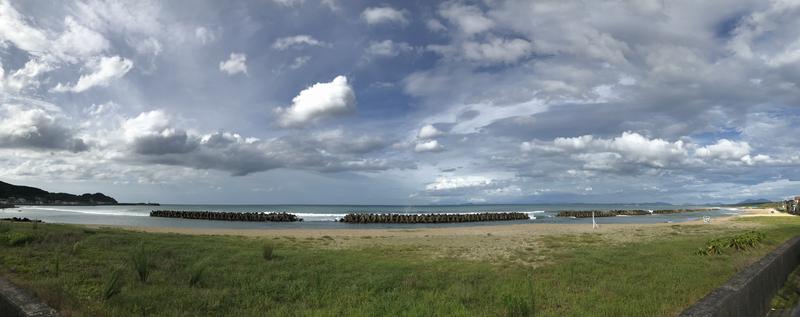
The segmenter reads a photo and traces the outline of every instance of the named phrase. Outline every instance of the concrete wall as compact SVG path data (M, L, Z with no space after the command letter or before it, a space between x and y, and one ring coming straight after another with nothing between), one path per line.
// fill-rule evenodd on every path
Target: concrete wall
M0 316L5 317L55 317L60 316L56 311L27 293L23 290L15 286L5 279L0 278Z
M714 290L692 306L680 314L681 317L715 317L729 316L734 317L743 316L765 316L769 309L770 301L785 282L788 276L800 263L800 235L785 242L776 249L757 262L749 266L738 273L722 286Z

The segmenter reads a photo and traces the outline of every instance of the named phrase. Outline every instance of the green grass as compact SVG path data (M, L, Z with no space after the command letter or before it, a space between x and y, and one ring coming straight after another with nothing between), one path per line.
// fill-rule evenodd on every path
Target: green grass
M8 234L31 235L31 241L18 245L0 244L0 274L32 290L46 301L71 316L121 316L145 314L163 316L579 316L673 316L796 233L800 227L799 218L765 217L737 220L741 224L760 224L764 239L753 248L711 256L696 255L696 251L710 240L742 233L750 230L703 225L678 225L667 227L658 237L629 241L612 241L600 234L563 235L534 237L543 248L519 248L510 259L525 259L547 254L547 263L534 268L503 259L487 262L429 256L415 248L386 246L332 249L323 247L330 239L286 239L141 233L107 229L92 230L66 225L41 224L34 230L30 224L8 224ZM136 256L146 253L147 283L142 283ZM272 249L271 260L265 262L265 248L268 244ZM59 275L53 274L53 258L58 258ZM494 235L484 239L505 239Z

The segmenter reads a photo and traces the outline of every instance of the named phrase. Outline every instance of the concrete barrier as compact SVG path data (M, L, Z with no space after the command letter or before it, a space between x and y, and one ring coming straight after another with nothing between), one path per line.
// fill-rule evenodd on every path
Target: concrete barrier
M0 278L0 316L7 317L56 317L60 316L58 312L29 294L25 291L17 287L4 278Z
M720 317L725 316L736 317L765 316L770 308L770 301L785 282L788 276L800 263L800 235L787 241L768 254L764 258L742 270L720 287L714 290L692 306L682 312L679 316L684 317Z

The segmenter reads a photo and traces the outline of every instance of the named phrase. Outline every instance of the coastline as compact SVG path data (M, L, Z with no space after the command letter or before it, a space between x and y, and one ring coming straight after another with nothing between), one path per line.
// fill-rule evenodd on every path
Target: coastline
M253 228L244 229L185 227L150 227L118 225L81 225L90 228L114 228L139 232L188 234L189 235L209 235L216 236L220 235L254 237L293 237L302 238L327 236L359 238L364 237L380 237L384 236L416 238L421 237L448 236L485 236L489 235L504 236L513 236L520 235L529 236L592 233L609 233L623 231L630 231L669 227L678 223L612 224L600 224L599 228L593 229L591 224L562 224L532 223L530 224L508 224L454 227L390 228L352 228L342 229L338 228L324 229L292 228L259 229ZM788 214L775 211L770 208L742 208L743 214L714 218L709 225L731 225L731 219L739 217L770 216L793 216ZM679 223L683 225L690 225L703 224L703 220L693 220Z

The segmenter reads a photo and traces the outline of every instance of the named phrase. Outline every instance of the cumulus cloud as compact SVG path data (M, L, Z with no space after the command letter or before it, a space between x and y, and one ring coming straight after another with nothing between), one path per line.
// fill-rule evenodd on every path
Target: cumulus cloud
M361 17L366 23L371 25L393 23L404 25L408 24L409 22L406 17L406 11L396 9L389 6L383 6L381 7L371 7L367 8L362 12Z
M551 153L558 155L566 155L570 158L582 164L582 168L589 170L628 173L639 173L642 168L655 169L677 169L698 167L707 164L744 164L767 163L771 157L764 155L751 156L751 148L747 142L722 139L712 145L702 146L681 140L671 142L658 138L648 138L638 133L632 132L625 132L620 136L609 139L597 138L591 135L586 135L578 137L557 138L550 142L523 142L520 147L521 151L538 153L544 155Z
M227 73L229 75L234 75L240 73L247 74L246 55L242 53L231 53L229 59L225 61L220 62L219 67L220 71Z
M121 155L120 160L135 163L157 164L181 166L197 169L211 169L225 171L238 176L279 168L290 168L327 172L360 171L376 171L405 166L405 164L377 157L367 157L391 143L383 138L348 133L341 129L328 130L301 137L297 136L289 136L264 140L253 137L244 137L236 133L222 131L204 134L183 129L163 110L153 110L125 120L120 129L127 150L131 155Z
M368 56L383 57L393 57L398 55L403 52L412 50L412 47L408 43L402 42L395 42L391 40L385 40L377 42L375 41L370 42L369 46L366 48L365 52Z
M3 103L0 107L0 147L9 148L25 148L51 150L67 150L75 152L85 151L88 147L83 140L74 136L74 132L69 126L59 108L51 105L41 104L37 105L12 103Z
M136 117L125 121L122 127L125 139L132 147L134 152L139 154L156 155L175 153L186 153L192 151L197 147L197 143L189 138L186 131L173 128L170 120L166 113L160 110L155 110L148 112L142 113Z
M97 59L93 59L85 66L93 72L83 75L79 78L77 83L73 86L65 85L60 83L52 89L57 92L62 92L69 91L77 93L82 92L96 86L102 87L106 87L113 81L122 77L130 71L133 67L133 62L125 58L117 56L111 57L104 57Z
M420 129L417 135L418 138L423 139L430 139L443 135L444 133L431 124L427 124L421 128Z
M292 103L289 107L276 109L279 119L280 126L291 127L304 126L324 118L350 113L356 110L356 98L353 90L345 76L338 76L330 82L324 83L317 83L301 91L297 96L293 98Z
M418 153L431 152L439 152L444 150L443 146L439 144L438 140L429 140L427 141L418 141L414 148L414 151Z
M297 48L305 46L327 46L328 44L324 42L318 40L309 35L297 35L293 36L279 38L272 43L272 48L278 50L286 50L292 48Z

